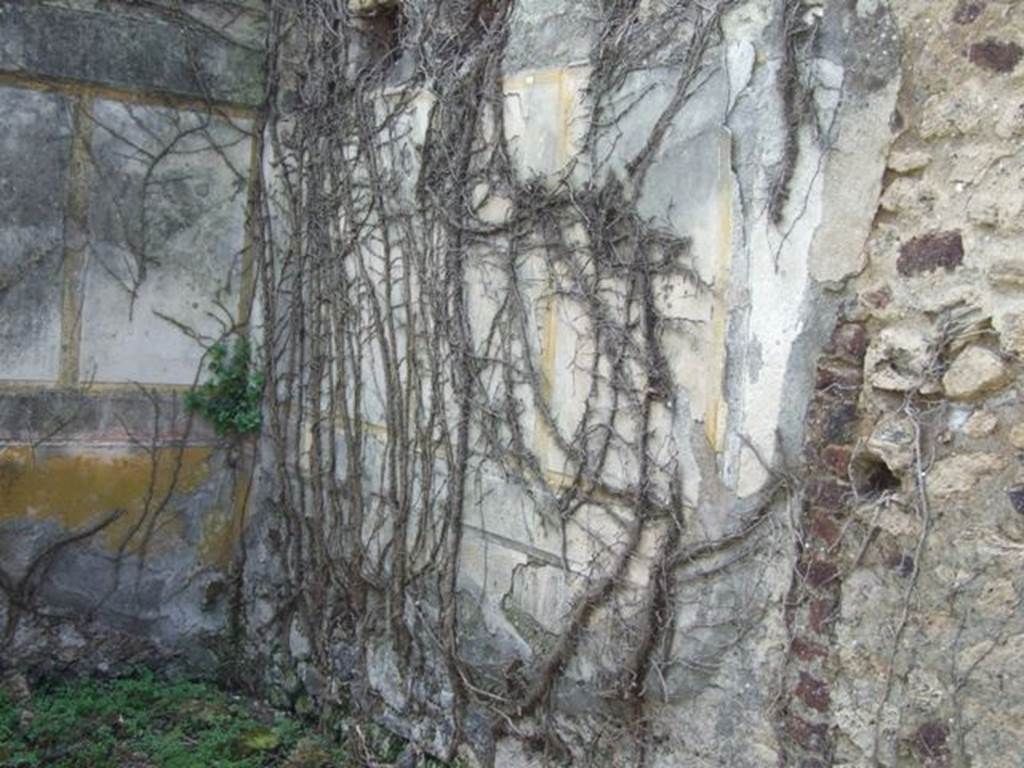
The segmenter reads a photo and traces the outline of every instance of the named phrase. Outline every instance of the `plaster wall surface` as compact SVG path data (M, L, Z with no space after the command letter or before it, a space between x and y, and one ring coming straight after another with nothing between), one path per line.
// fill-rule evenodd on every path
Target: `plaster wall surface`
M694 279L657 285L677 407L652 421L654 453L679 457L690 516L683 543L688 552L732 536L755 509L766 508L753 546L678 567L674 626L651 684L650 725L664 738L648 757L655 766L1014 766L1020 764L1022 635L1020 357L1024 350L1021 248L1022 22L1018 4L996 0L931 0L781 3L747 0L731 6L686 103L670 121L639 206L645 218L689 243ZM226 622L225 577L246 522L246 464L180 410L180 394L201 369L203 345L248 316L253 285L246 212L255 162L258 24L210 39L198 22L218 20L215 9L191 8L183 24L155 11L82 2L0 3L0 573L6 583L38 590L57 611L55 621L19 621L14 637L26 663L45 663L31 649L58 647L61 661L89 657L105 629L116 628L123 656L138 638L171 644L222 631ZM560 523L550 499L527 493L494 464L481 460L468 488L459 580L464 654L482 668L503 671L538 663L601 566L626 538L623 501L612 498ZM504 119L516 168L543 186L620 175L672 98L673 72L652 65L631 74L624 94L637 98L613 137L581 157L595 29L590 3L517 2L504 61ZM578 306L551 291L552 276L540 259L527 265L526 293L547 406L562 425L578 419L589 384L587 328ZM383 722L441 752L451 735L443 690L422 715L413 705L428 683L404 677L387 644L374 638L344 658L362 653ZM586 717L622 661L621 638L598 635L577 653L554 697L560 726L581 744L594 734ZM286 704L327 697L331 687L313 667L310 641L295 622L274 638L253 637ZM250 625L271 626L283 591L268 514L247 532ZM667 529L653 525L627 567L618 609L637 613ZM471 324L479 339L505 288L484 254L468 287ZM527 437L551 486L569 483L573 468L538 412ZM816 40L797 60L802 109L786 104L787 8ZM370 386L365 415L372 434L365 475L374 477L384 452L385 393ZM425 92L409 110L410 179L432 99ZM508 738L490 747L497 765L546 764ZM626 451L609 459L615 481L627 487L638 471ZM52 581L37 582L30 564L56 545ZM483 189L484 215L500 223L509 207ZM773 201L785 168L789 196L776 212ZM87 612L93 623L65 622Z
M782 498L773 495L780 479L800 470L808 408L817 392L817 362L845 308L846 284L865 267L864 246L875 219L902 81L900 31L888 4L809 3L799 18L817 41L798 58L803 104L795 116L780 87L789 48L784 4L755 1L734 4L721 20L722 40L711 46L681 108L670 117L639 202L640 214L660 230L687 241L692 280L664 280L654 294L667 321L661 330L671 375L673 408L657 412L648 435L653 454L680 462L686 503L694 509L682 538L685 551L734 537L755 510L768 509L753 545L678 567L673 630L650 680L650 723L662 739L650 757L655 764L709 766L816 765L829 749L794 745L786 715L802 679L791 666L793 583L803 581L801 477ZM631 508L615 495L560 520L555 496L511 482L500 463L483 457L481 433L473 432L474 468L468 487L459 570L462 648L467 658L494 672L537 665L568 624L570 613L628 541ZM653 65L630 73L619 97L628 104L612 130L585 153L583 132L590 110L594 8L585 3L516 3L503 64L503 114L512 160L520 174L547 189L622 176L671 102L678 71ZM538 406L568 435L584 409L591 382L586 312L556 288L558 272L540 258L525 260L520 288L531 319L524 343L540 362L541 405L523 397L525 434L549 489L570 486L574 468ZM453 694L442 685L421 719L411 704L434 680L407 677L383 640L367 653L368 682L389 725L443 754L452 726L444 703ZM580 646L553 696L561 727L583 744L593 734L585 715L601 705L599 690L620 671L631 637L595 630ZM594 617L589 628L621 626L641 612L667 528L653 524L628 563L615 607ZM466 286L474 341L479 343L507 292L501 271L483 251ZM365 419L372 425L365 477L380 477L386 430L385 376L370 351L366 365ZM409 109L405 177L414 178L432 99L426 92ZM630 451L612 449L606 477L614 488L634 488L640 471ZM481 216L498 224L512 213L499 194L479 189ZM536 764L510 740L497 744L496 765ZM260 617L273 615L273 585L252 600ZM772 201L787 163L789 197L776 213ZM308 643L299 642L299 680L313 674ZM273 561L272 549L253 540L254 561ZM386 542L387 523L374 519L372 535ZM665 493L669 483L656 475L653 493ZM812 734L829 727L804 718ZM599 396L588 407L611 410ZM272 652L287 657L291 641ZM287 636L303 632L296 620ZM439 460L438 483L447 476Z
M209 427L185 412L182 393L199 378L206 348L245 318L252 288L246 227L253 149L253 107L262 94L258 27L243 12L228 26L213 8L175 16L171 7L142 9L131 3L0 2L0 552L5 638L2 664L41 670L65 666L89 672L96 663L138 660L185 647L197 665L212 665L211 643L225 628L225 573L234 560L244 507L234 502L243 471Z

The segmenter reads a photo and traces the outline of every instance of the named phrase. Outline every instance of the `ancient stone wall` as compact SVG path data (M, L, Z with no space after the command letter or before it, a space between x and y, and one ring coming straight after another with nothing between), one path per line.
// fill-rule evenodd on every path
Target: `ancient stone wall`
M816 390L817 362L844 310L845 284L861 271L881 189L901 84L899 28L885 3L728 3L703 44L671 66L635 59L607 93L599 54L611 35L630 36L593 3L511 3L500 61L500 110L489 103L444 103L476 61L425 62L437 82L405 79L434 38L398 56L385 83L352 96L364 122L333 113L318 88L320 36L313 32L295 113L283 108L281 153L267 160L318 184L282 205L303 230L290 247L274 252L268 297L278 296L276 339L292 334L291 359L309 360L307 369L283 369L280 386L294 396L265 455L261 524L250 533L247 622L258 631L261 666L297 706L331 708L346 697L438 756L468 741L479 759L499 765L564 764L568 759L631 765L640 750L651 765L758 766L814 759L814 746L791 745L800 726L817 739L819 721L795 713L803 696L820 708L828 684L791 658L803 619L786 606L833 598L832 563L805 548L802 515L807 480L825 481L819 465L802 463L806 414ZM432 217L431 184L441 197L456 173L424 177L434 142L452 153L445 108L464 118L500 115L480 133L506 139L510 169L496 179L485 171L441 208L466 207L462 274L434 262L460 230ZM627 234L609 248L595 220L622 213L635 228L677 247L656 264L647 316L638 310L631 276L649 279ZM387 190L383 201L342 204L337 245L304 206L337 179ZM466 352L445 345L458 331L429 312L451 294L416 295L433 279L465 295ZM636 27L678 24L680 41L691 31L666 3L635 8ZM458 637L444 638L440 626L447 598L434 585L454 571ZM843 327L831 351L860 378L856 331ZM474 360L473 397L458 394L458 355ZM305 98L331 115L339 140L301 107ZM431 13L432 3L409 3L406 34ZM360 12L385 25L395 4L370 2ZM467 425L463 468L453 467L460 419ZM459 137L478 159L495 148L472 135ZM652 375L638 351L646 345L665 367ZM315 237L345 257L322 264ZM315 311L282 319L296 296ZM496 321L512 304L522 315L519 326ZM347 390L335 389L331 364L348 372ZM346 625L347 612L362 599L362 613ZM416 376L445 360L430 382ZM854 441L839 423L833 442ZM594 350L598 329L614 339ZM637 330L657 317L647 340Z
M6 663L48 666L144 657L154 644L193 650L198 661L228 629L250 660L248 680L266 685L275 702L326 715L355 703L421 748L497 765L1019 766L1024 731L1024 451L1019 356L1024 352L1024 19L1010 0L743 0L723 5L696 60L635 60L603 106L614 119L593 122L600 56L633 29L601 15L626 3L516 0L501 38L499 113L510 169L500 183L462 190L472 227L464 288L469 355L486 372L502 339L492 322L517 287L523 326L508 347L535 365L504 400L502 376L480 374L477 410L467 409L468 466L455 537L447 483L455 475L442 441L417 443L404 491L411 497L433 482L434 505L411 503L398 534L397 456L425 432L396 426L394 392L418 390L408 362L451 332L424 313L419 337L396 309L390 342L409 350L389 372L370 323L314 350L295 296L329 303L354 284L346 323L378 297L391 313L407 276L393 266L421 246L431 256L451 246L415 184L437 137L448 138L470 111L444 116L444 89L463 86L457 67L417 78L417 54L459 40L458 31L426 35L423 50L399 49L432 4L362 0L347 6L363 47L382 46L379 89L357 104L369 113L399 104L379 135L387 163L350 169L362 191L371 172L385 196L364 222L334 198L317 216L291 218L279 172L322 167L297 147L309 112L353 130L344 109L318 98L318 33L307 57L280 56L279 123L257 141L264 27L245 11L259 4L0 0L0 582ZM589 365L596 357L579 263L592 245L596 190L615 194L630 223L684 253L686 271L654 279L648 315L610 316L626 337L653 316L659 376L636 375L617 393L659 391L641 437L613 417L599 427L615 435L599 476L584 476L572 437L588 442L610 410L608 384L619 371ZM182 408L182 395L201 372L204 348L233 328L272 330L266 349L294 352L293 377L274 380L267 408L286 410L258 444L224 441ZM346 374L362 383L354 419L324 423L326 398L302 389L359 346L358 366ZM496 406L513 402L516 459L494 445ZM602 310L626 295L626 257L598 280ZM438 617L454 600L458 636L441 638ZM315 260L339 229L338 270ZM363 604L345 603L347 580L369 584ZM672 3L637 3L637 27ZM523 243L514 284L501 257ZM531 200L559 205L560 220L530 209ZM353 574L346 559L355 540L366 557ZM381 246L396 231L407 237L391 256ZM419 556L395 560L396 538ZM454 594L434 587L453 573Z
M849 284L843 322L818 367L817 391L808 424L808 478L801 557L787 604L791 640L784 724L789 752L813 765L1008 766L1020 764L1024 701L1012 681L1022 675L1022 543L1020 385L1022 164L1020 150L1024 119L1024 67L1020 67L1024 16L1016 3L954 0L892 3L902 42L902 85L893 118L894 138L861 273Z
M253 279L246 224L254 146L255 109L262 96L262 30L245 9L205 3L184 14L177 3L5 2L0 7L0 569L3 663L73 666L76 661L129 660L148 640L172 649L224 629L228 578L244 513L244 448L227 449L209 426L184 411L182 395L198 378L206 347L248 319Z

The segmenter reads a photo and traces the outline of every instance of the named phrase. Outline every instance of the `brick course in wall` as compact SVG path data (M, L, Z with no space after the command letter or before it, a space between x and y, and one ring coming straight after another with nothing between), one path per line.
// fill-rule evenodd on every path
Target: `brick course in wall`
M857 425L860 417L857 408L863 382L863 362L866 349L865 327L861 323L840 322L817 364L817 386L808 411L804 454L806 477L801 515L802 529L792 581L785 605L786 625L790 640L784 675L784 689L779 703L782 740L786 765L814 768L832 765L835 749L829 682L836 673L833 652L836 640L834 623L842 596L842 575L844 564L840 533L848 513L847 504L853 494L849 464L858 440Z

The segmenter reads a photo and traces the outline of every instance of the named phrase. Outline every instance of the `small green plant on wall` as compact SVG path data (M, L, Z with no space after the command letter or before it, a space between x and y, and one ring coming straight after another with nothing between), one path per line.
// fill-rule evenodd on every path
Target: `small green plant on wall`
M250 344L246 338L237 338L230 348L227 341L219 341L208 350L210 379L185 394L185 404L190 411L201 415L213 424L217 433L222 436L247 434L259 431L261 424L261 397L263 385L263 377L253 364Z

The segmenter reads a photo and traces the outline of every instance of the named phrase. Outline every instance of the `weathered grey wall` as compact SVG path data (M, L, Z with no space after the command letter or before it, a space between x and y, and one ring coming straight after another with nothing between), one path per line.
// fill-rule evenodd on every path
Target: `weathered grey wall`
M864 267L863 247L871 225L893 131L891 122L901 81L897 27L885 4L826 3L823 16L814 15L815 3L801 9L819 39L801 74L810 99L810 114L796 127L799 152L781 221L772 221L768 205L787 142L789 116L780 100L778 78L785 54L784 3L739 3L723 20L724 41L711 52L702 81L673 122L650 176L641 211L692 242L695 269L711 290L701 294L681 285L666 287L667 316L683 321L686 332L668 343L672 372L690 420L663 425L664 453L679 449L686 458L686 496L698 509L695 528L684 536L695 545L733 532L777 471L786 472L800 452L816 357L830 335L844 282ZM785 742L775 710L786 699L788 682L779 680L791 645L785 611L794 564L794 539L786 529L792 498L774 508L766 533L754 545L680 570L675 635L648 714L661 741L652 764L710 766L797 765L802 757ZM599 511L568 523L567 542L536 501L494 477L477 484L466 537L463 582L481 601L483 622L491 634L511 633L527 650L526 664L565 623L570 600L586 587L593 557L623 532ZM535 172L554 174L574 153L573 129L586 109L587 37L579 33L587 4L520 3L509 46L508 119L518 161ZM557 300L538 303L546 377L551 383L551 410L570 419L588 385L578 363L587 329L573 325L580 313ZM645 95L623 124L608 155L614 169L637 151L669 98L674 73L655 70L636 73L633 93ZM622 659L613 643L588 649L569 672L563 705L571 709L586 699L585 691L612 677ZM629 576L642 585L650 573L658 535L644 545ZM546 469L557 477L565 462L538 427L539 454L547 457ZM529 760L510 743L499 745L498 764ZM739 554L742 566L728 566Z
M692 245L692 265L706 291L680 281L659 286L658 303L672 327L663 329L678 409L653 420L652 454L678 457L693 515L684 534L683 552L730 539L782 476L793 482L744 544L679 564L674 632L650 679L646 716L653 743L648 758L653 765L743 766L828 764L835 750L814 740L821 724L802 710L819 689L794 667L794 598L803 606L813 599L797 591L810 574L804 548L801 457L807 409L816 390L816 361L828 342L847 295L845 285L865 267L864 249L877 209L902 81L900 29L886 2L785 3L751 0L733 5L722 18L722 40L707 53L698 83L667 130L641 201L641 213ZM560 522L550 493L510 481L497 463L479 459L469 486L460 568L462 650L467 661L493 671L535 668L567 625L572 606L601 575L609 554L623 549L630 512L613 499ZM583 184L593 175L617 172L640 149L670 99L677 72L651 67L632 73L620 99L637 101L593 157L582 156L580 131L586 126L595 2L516 2L504 63L505 126L518 170L540 184ZM613 608L598 617L554 693L558 731L580 755L596 742L609 762L621 759L613 725L588 719L622 665L629 638L614 630L639 613L665 526L654 524L630 563ZM541 258L528 265L527 295L547 405L568 435L588 392L586 315L570 299L556 294ZM336 656L346 673L365 660L367 697L390 725L443 753L452 735L451 694L428 670L407 675L386 639ZM269 644L270 670L297 660L297 671L279 676L297 703L331 696L298 618ZM277 614L278 585L259 565L272 563L284 537L272 524L254 536L251 553L254 624L267 627ZM527 438L549 489L572 484L572 466L537 413ZM481 336L502 297L502 279L483 262L470 280L471 325ZM786 21L795 9L798 28L818 41L800 55L801 105L786 105L782 87L792 33ZM409 110L405 141L413 179L433 97L425 90ZM386 403L380 372L366 378L366 420L383 435ZM498 765L552 764L507 738L488 757ZM788 204L773 216L773 194L794 142L796 147ZM636 466L626 454L610 459L617 488L636 483ZM500 222L509 214L507 202L495 194L481 216ZM379 475L380 446L368 451L367 478Z
M248 316L253 281L246 233L255 111L262 94L261 29L254 16L207 3L183 15L176 4L0 1L0 554L0 621L6 628L2 662L47 666L132 658L145 643L197 649L199 640L224 631L227 582L242 522L245 456L225 448L208 427L184 413L182 394L196 379L205 347Z

